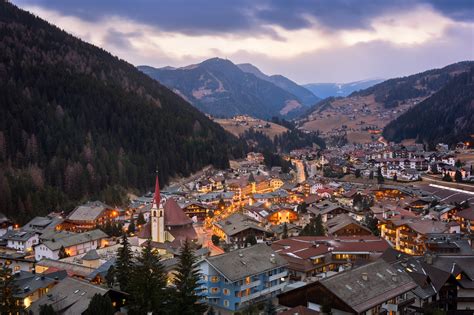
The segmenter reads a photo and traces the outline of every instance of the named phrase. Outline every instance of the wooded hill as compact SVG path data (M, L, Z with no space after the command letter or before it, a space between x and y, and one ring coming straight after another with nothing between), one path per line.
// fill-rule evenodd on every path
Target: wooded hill
M159 169L162 185L174 176L185 176L209 164L222 168L227 167L229 156L240 157L243 153L243 145L176 94L141 72L133 66L101 49L80 40L41 19L6 2L0 3L0 212L23 223L33 216L45 214L53 210L66 210L84 200L98 198L110 203L121 203L125 188L143 192L152 187L155 168Z

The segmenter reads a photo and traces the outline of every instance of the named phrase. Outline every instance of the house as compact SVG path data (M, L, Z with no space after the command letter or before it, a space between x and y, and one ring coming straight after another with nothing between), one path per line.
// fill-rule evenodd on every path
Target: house
M206 219L208 212L210 209L210 207L199 202L195 201L190 201L192 202L187 202L181 205L181 207L184 212L188 217L192 218L197 217L195 218L199 221L203 221Z
M258 226L259 222L249 217L239 213L235 213L230 216L220 221L214 223L212 229L213 233L223 239L225 243L234 245L237 247L245 247L246 238L249 236L255 236L257 242L263 242L269 233L267 230L259 225Z
M286 260L276 254L271 248L264 244L257 244L257 245L237 250L216 256L206 258L198 264L199 270L202 275L200 294L203 299L209 305L229 311L236 311L268 298L273 297L282 292L287 283L286 278L288 273Z
M75 208L58 228L59 229L75 231L86 231L94 229L99 225L103 225L108 222L113 222L119 215L118 210L99 201L95 201L93 202L88 202Z
M8 230L1 238L2 241L6 241L6 247L9 248L14 249L21 252L31 252L34 246L39 243L39 235L37 232L20 230Z
M14 282L18 289L18 290L13 296L18 299L22 302L24 308L28 307L34 302L40 298L44 295L56 285L58 281L64 279L68 274L64 271L59 271L45 275L38 275L32 272L22 271L15 275Z
M463 233L467 233L474 234L474 208L472 207L465 209L457 212L454 216L455 220L460 224L461 230Z
M371 236L343 237L323 236L298 236L273 242L271 246L273 250L289 262L288 267L291 279L298 280L312 280L312 278L321 278L350 267L355 264L366 262L373 261L382 255L389 246L387 242L379 237Z
M284 224L276 225L271 225L270 228L274 235L277 239L281 239L284 238L285 230L285 225L286 227L286 237L294 237L298 236L302 229L302 227L291 223L282 223Z
M113 289L97 286L85 281L67 277L60 281L48 291L48 294L42 296L31 304L25 311L30 312L33 314L40 314L40 305L51 305L56 313L61 314L83 314L87 309L92 298L95 294L99 294L103 296L108 296L112 302L112 304L116 311L119 311L122 306L127 302L128 296L127 294Z
M34 258L31 257L31 255L24 253L20 253L15 250L9 249L2 249L0 253L0 266L6 266L11 269L13 274L23 271L29 271L33 270L35 262Z
M400 272L390 264L382 260L377 261L349 270L340 273L306 285L302 287L282 293L278 296L279 304L291 307L302 305L317 311L321 311L322 306L329 306L332 310L332 314L392 314L396 315L405 313L406 306L413 301L406 295L418 285L405 272Z
M372 235L372 232L366 227L362 225L357 221L347 214L344 213L334 217L326 222L325 224L328 235L341 236L361 236Z
M59 254L62 248L64 248L65 252L68 256L74 256L86 253L90 250L104 247L106 243L105 239L109 236L102 231L102 230L98 229L87 232L71 234L68 236L43 242L42 244L35 246L35 259L39 261L44 258L55 259L60 259Z

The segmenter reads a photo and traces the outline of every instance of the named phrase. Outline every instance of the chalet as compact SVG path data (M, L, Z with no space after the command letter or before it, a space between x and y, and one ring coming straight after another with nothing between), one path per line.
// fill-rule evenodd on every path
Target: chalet
M195 218L199 221L204 221L207 216L210 209L210 207L199 202L195 201L190 201L192 202L187 202L181 205L182 210L183 210L188 217L192 218L197 217Z
M461 230L463 233L474 234L474 208L472 207L471 207L457 212L454 216L454 219L460 224Z
M91 230L95 229L98 225L103 225L110 221L115 221L119 214L118 209L107 205L99 201L95 201L93 202L88 202L75 208L61 225L58 226L58 229L68 230L75 231L84 231Z
M378 258L389 246L387 242L379 237L371 236L345 237L323 236L298 236L273 242L271 246L273 250L286 259L289 263L290 275L292 279L299 280L303 280L321 277L348 268L355 263L372 261Z
M357 221L347 214L344 213L334 217L326 222L325 224L328 235L341 236L363 236L372 235L372 232L366 227L362 225Z
M259 225L259 222L247 216L237 213L236 213L220 221L214 223L212 229L213 233L223 239L227 244L231 244L237 247L245 247L246 238L249 236L255 236L258 243L263 242L270 233L264 228Z
M90 250L100 248L106 246L106 238L108 238L107 234L106 234L99 229L81 233L73 233L68 236L57 239L53 239L49 241L46 241L34 247L35 255L35 259L38 261L44 258L55 259L60 259L59 255L62 247L68 256L74 256L86 253Z
M34 246L39 243L39 233L31 231L17 230L9 230L1 237L1 241L6 242L6 247L12 249L22 252L26 253L28 252L32 252Z
M321 215L323 223L343 213L348 214L352 212L347 208L343 206L333 203L329 202L325 202L325 203L316 204L316 205L309 207L308 206L308 211L312 217L317 217L315 216Z
M407 293L416 288L417 284L406 273L400 272L388 263L382 260L377 261L325 278L317 282L311 283L299 288L282 293L278 296L279 304L291 307L295 307L299 305L307 306L312 310L321 311L322 305L329 304L333 314L381 314L385 313L398 314L403 314L408 304L412 303L412 300L408 297Z

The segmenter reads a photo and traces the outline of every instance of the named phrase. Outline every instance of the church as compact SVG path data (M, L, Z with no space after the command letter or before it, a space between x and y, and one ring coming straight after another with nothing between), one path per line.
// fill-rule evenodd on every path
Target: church
M157 245L166 243L174 247L178 247L187 239L191 241L197 241L197 234L193 226L193 222L179 206L175 199L171 198L171 197L164 200L161 200L160 190L158 176L156 176L155 191L149 222L142 227L138 234L139 243L141 244L149 240L150 240Z

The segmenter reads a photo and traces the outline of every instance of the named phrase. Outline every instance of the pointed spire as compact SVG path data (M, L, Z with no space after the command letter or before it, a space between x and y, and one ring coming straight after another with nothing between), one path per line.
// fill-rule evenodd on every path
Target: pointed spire
M156 175L155 190L154 201L157 209L160 205L160 191L158 175L158 171L156 171Z

